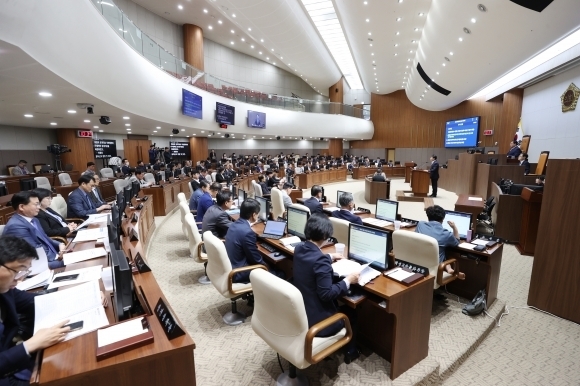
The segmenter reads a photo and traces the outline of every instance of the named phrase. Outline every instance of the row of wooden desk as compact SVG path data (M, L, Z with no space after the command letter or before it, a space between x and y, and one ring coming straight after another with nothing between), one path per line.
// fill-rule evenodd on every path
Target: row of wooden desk
M362 179L369 175L374 174L378 168L376 167L367 167L361 166L363 167L353 168L352 171L352 179ZM387 167L380 167L387 177L405 177L405 167L401 166Z
M315 185L322 185L326 183L341 182L346 182L347 168L342 168L320 171L316 171L302 174L298 174L294 176L294 184L298 187L302 189L308 189Z
M165 216L178 206L179 202L177 195L183 192L188 200L191 195L190 186L191 178L187 177L178 180L177 179L159 186L154 186L147 188L143 188L142 190L145 195L151 195L153 198L153 212L155 216Z

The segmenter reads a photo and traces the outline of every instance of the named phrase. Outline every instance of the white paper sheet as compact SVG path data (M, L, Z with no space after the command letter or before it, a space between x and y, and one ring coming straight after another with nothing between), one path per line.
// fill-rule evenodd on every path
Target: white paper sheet
M290 237L282 238L279 240L284 246L288 246L289 244L301 242L300 238L296 236L292 236Z
M471 243L477 245L484 245L484 246L489 242L488 240L484 240L476 239L477 240L472 240Z
M94 223L102 222L106 222L110 214L104 214L95 214L89 215L87 220L86 220L81 224L77 227L77 230Z
M63 260L65 265L69 265L75 263L100 257L108 255L106 251L102 246L98 248L89 249L76 252L65 253L63 256Z
M475 201L483 201L483 199L479 197L470 197L472 196L468 197L468 200Z
M77 232L77 235L73 241L75 243L87 241L93 241L98 239L107 237L108 235L107 229L103 227L101 228L96 228L84 230Z
M16 288L22 291L26 291L30 289L37 288L43 286L51 280L53 270L46 269L46 270L32 277L18 283Z
M363 218L362 220L364 224L365 223L371 224L376 226L385 227L393 225L393 222L378 219L374 218Z
M336 211L341 209L339 207L325 206L324 205L323 210L328 211L332 211L330 212Z
M392 270L385 273L385 275L398 281L402 281L415 274L415 272L410 272L406 271L401 268L396 268Z
M362 266L362 271L361 269L360 274L358 282L359 285L363 286L375 278L380 275L380 272L370 267L370 264L366 264Z
M47 288L50 289L70 285L79 284L91 281L101 279L102 264L97 266L89 267L70 271L66 271L53 276L51 284ZM74 275L76 274L80 275L75 280L71 280L59 282L53 282L56 278L64 276Z
M476 246L475 244L467 243L462 243L458 245L460 246L458 247L469 250L473 250Z
M111 267L106 267L102 269L101 276L105 291L111 292L114 289L113 284L112 272Z
M148 328L143 329L142 322L143 318L138 318L106 328L98 330L97 334L98 340L98 347L102 347L111 344L148 332Z
M37 256L38 254L39 259L32 259L30 276L31 275L37 275L49 269L48 264L47 256L45 251L44 251L43 247L38 247L40 248L36 248Z
M333 271L340 276L346 276L353 272L360 272L362 268L361 264L355 261L346 259L340 259L332 264Z

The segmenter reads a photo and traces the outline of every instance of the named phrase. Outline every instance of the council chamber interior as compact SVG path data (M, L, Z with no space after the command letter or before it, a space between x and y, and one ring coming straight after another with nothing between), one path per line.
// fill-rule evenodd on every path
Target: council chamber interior
M0 239L15 236L14 223L27 215L17 203L21 193L48 188L49 212L39 199L38 214L48 213L60 223L75 223L70 232L50 239L63 243L62 268L48 269L51 260L34 244L41 256L1 299L21 290L35 295L34 333L66 319L77 323L61 342L29 354L26 377L13 363L14 343L5 342L2 382L42 385L134 385L413 384L577 384L580 372L573 360L578 343L580 314L574 306L580 294L575 275L580 273L575 254L579 162L580 33L577 18L580 4L546 0L469 3L459 0L340 1L314 0L260 2L117 0L56 1L49 3L5 2L0 17ZM319 218L330 220L332 231L319 253L344 256L333 264L333 285L339 286L355 269L358 280L329 302L335 314L312 326L309 320L311 302L301 290L295 258L312 239L307 228ZM246 219L253 233L251 244L262 262L235 268L227 228ZM442 210L441 227L457 241L448 247L421 233L435 206ZM221 235L202 213L226 213L226 234ZM257 204L255 223L245 217L243 202ZM345 327L330 337L320 331L338 321ZM80 211L76 196L89 198L90 215ZM199 208L204 195L214 209ZM95 191L102 208L90 201ZM0 269L18 271L5 261ZM356 356L346 350L356 341ZM235 281L248 272L248 281ZM314 291L319 302L328 300Z

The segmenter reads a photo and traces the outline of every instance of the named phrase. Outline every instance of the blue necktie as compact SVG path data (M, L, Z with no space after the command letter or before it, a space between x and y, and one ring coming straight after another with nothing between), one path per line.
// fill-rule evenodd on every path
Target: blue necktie
M53 252L52 253L55 258L58 253L52 243L52 240L48 238L43 229L39 226L37 218L33 218L31 222L32 224L35 228L37 232L37 236L41 239L48 248L49 252Z
M84 195L87 202L89 206L89 209L95 209L95 208L88 194L85 193Z

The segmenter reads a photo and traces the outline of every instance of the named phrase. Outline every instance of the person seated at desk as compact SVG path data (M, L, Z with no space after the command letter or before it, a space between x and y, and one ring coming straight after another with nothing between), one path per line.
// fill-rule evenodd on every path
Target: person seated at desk
M260 186L262 190L262 195L270 195L271 193L271 188L268 187L266 181L265 183L265 178L263 175L259 175L258 178L258 183Z
M430 236L437 240L439 247L439 263L443 263L446 259L446 254L445 249L448 247L456 247L459 243L459 232L454 222L448 221L449 226L453 229L453 234L442 226L445 216L445 210L437 204L426 209L426 213L428 218L428 222L422 221L418 222L415 232ZM454 274L454 271L448 263L444 269L450 274ZM465 273L459 272L456 277L461 280L465 279Z
M50 207L52 200L52 193L49 189L37 188L32 191L37 194L40 205L40 209L36 217L47 236L51 237L55 236L64 237L71 237L72 233L76 230L77 224L73 222L67 223L65 219L56 212Z
M15 288L19 281L23 280L30 272L32 260L38 258L36 250L23 239L16 237L2 236L0 240L0 306L2 317L0 321L0 385L21 386L28 386L38 351L63 341L71 327L63 327L70 321L64 320L52 327L38 330L33 336L35 313L34 299L36 294L23 291Z
M121 171L124 176L125 174L125 176L130 174L131 173L131 169L129 163L130 162L126 159L124 159L122 160L122 164Z
M386 182L387 180L385 173L379 168L374 174L372 178L372 181L379 182Z
M339 198L340 210L333 211L331 215L336 218L342 219L350 222L356 224L363 225L362 219L358 216L355 215L351 212L354 210L355 206L353 195L350 193L343 193Z
M197 210L199 199L204 193L209 191L209 187L210 185L207 181L203 180L202 179L199 183L199 188L195 190L192 194L190 198L189 205L190 210L192 211L196 211L197 213Z
M314 185L311 189L311 197L304 201L304 205L310 209L311 214L318 213L323 214L323 207L320 201L322 198L322 187L319 185Z
M94 162L87 162L87 169L81 174L83 175L87 175L91 177L92 177L95 175L96 165Z
M543 176L539 176L535 181L536 186L533 190L538 192L542 192L544 188L545 184L545 177Z
M144 171L140 169L136 169L135 173L135 177L136 177L140 184L140 188L144 188L152 186L151 185L151 183L146 181L144 178L145 171L144 173Z
M515 159L516 158L522 153L522 151L517 144L517 142L513 141L511 141L510 144L510 149L507 154L507 157Z
M198 201L196 217L196 222L202 222L206 212L213 204L213 198L215 198L218 192L220 192L222 188L222 185L214 181L209 187L209 191L207 190L199 197Z
M216 204L215 204L208 208L203 218L202 225L202 234L210 230L217 238L224 239L229 228L233 221L231 217L225 212L231 209L233 203L232 192L224 189L218 192L216 196Z
M278 185L280 183L280 179L278 177L278 171L277 169L271 170L273 171L268 170L266 174L268 176L267 181L267 185L270 189L271 188Z
M138 160L137 165L135 168L137 170L142 170L144 173L146 170L146 168L144 162L142 160Z
M24 240L34 248L42 247L47 257L49 269L55 269L63 267L62 254L65 249L65 244L49 238L36 218L40 209L40 205L38 195L33 191L23 191L13 195L12 200L12 206L16 213L9 220L4 229L3 236L13 236Z
M154 164L153 163L152 169L156 171L160 171L163 165L159 159L157 159Z
M23 160L18 161L18 165L13 168L11 174L13 176L17 176L26 175L30 174L26 166L27 165L27 161Z
M230 225L225 238L225 247L233 269L253 265L261 264L269 267L269 272L281 278L285 277L284 273L269 266L263 259L257 248L257 234L252 230L251 226L258 221L260 209L260 204L255 199L249 198L244 201L240 207L240 215L239 219ZM249 279L250 271L236 273L233 277L233 283L250 283Z
M106 204L112 204L107 202L106 201L101 192L99 186L100 182L100 178L97 173L93 177L94 183L94 187L93 185L92 191L89 195L93 201L96 207Z
M191 180L190 184L192 188L192 192L195 192L200 186L200 174L198 170L193 169L191 173L192 180Z
M523 152L519 154L518 159L520 161L519 165L524 167L524 175L528 175L530 172L530 164L528 161L528 154Z
M351 273L343 279L335 281L331 263L345 257L336 253L325 254L321 250L323 244L333 233L332 223L325 215L315 214L308 219L304 231L307 241L297 246L294 251L293 266L294 273L293 284L302 294L308 321L309 328L327 318L337 313L337 300L347 294L351 284L358 283L360 272L356 271ZM334 335L344 328L344 323L342 320L318 332L317 337L326 337ZM346 345L345 362L349 363L356 359L360 354L356 348L354 335L352 340ZM351 323L353 332L356 331L354 313L344 310Z
M393 167L394 165L392 160L388 160L387 167Z
M374 162L375 166L379 168L382 167L382 163L380 158L378 156L377 158Z
M224 169L223 167L219 167L217 172L215 176L215 182L222 183L226 183L227 181L226 177L223 175L224 171Z
M282 195L285 210L286 209L293 204L291 199L289 195L291 193L293 186L292 184L285 182L280 190Z
M102 212L102 211L111 209L111 205L105 204L96 207L90 195L94 186L94 179L86 175L84 175L79 178L78 183L79 187L70 193L68 200L68 210L67 217L72 218L87 218L89 214L94 214Z

